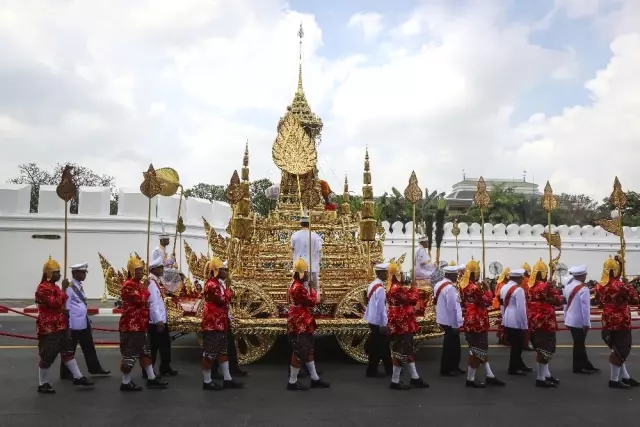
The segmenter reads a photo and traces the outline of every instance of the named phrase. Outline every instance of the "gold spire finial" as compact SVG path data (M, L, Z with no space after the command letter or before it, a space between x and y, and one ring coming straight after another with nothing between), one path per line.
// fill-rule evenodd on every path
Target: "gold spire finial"
M299 39L299 67L298 86L297 91L301 93L303 92L302 79L302 45L303 41L304 33L302 22L301 21L300 25L298 33L297 32Z

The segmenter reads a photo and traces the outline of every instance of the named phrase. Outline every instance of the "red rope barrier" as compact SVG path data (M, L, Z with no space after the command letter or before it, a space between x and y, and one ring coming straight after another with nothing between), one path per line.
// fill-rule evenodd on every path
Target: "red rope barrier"
M0 332L0 336L4 336L14 338L33 340L37 340L38 338L34 336L31 336L19 334L14 334L2 332ZM94 341L94 344L99 345L110 345L119 346L120 344L119 342L113 341Z
M0 309L2 309L18 314L34 319L37 319L37 316L30 315L30 314L1 305L0 304ZM109 332L119 332L119 330L117 329L102 328L96 327L92 327L91 329L96 331Z

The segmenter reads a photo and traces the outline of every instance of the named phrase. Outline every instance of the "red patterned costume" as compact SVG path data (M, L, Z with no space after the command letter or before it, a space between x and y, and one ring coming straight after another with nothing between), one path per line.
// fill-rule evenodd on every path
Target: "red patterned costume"
M477 281L480 275L480 267L478 262L472 258L466 265L464 274L460 282L461 291L460 296L463 319L462 326L465 331L465 337L469 346L470 353L468 359L466 387L483 388L488 384L494 386L505 386L504 382L496 378L491 369L488 356L489 309L493 304L493 295L490 289ZM482 364L486 374L486 384L476 380L475 373ZM508 268L504 271L508 273Z
M140 267L136 267L136 264L130 261L128 267L132 268L133 273L129 273L129 277L121 286L122 312L119 323L120 339L120 349L122 358L121 367L121 372L128 375L138 360L143 369L152 364L148 336L147 332L149 325L149 309L148 305L149 295L149 291L142 281L136 277L135 269L142 269L142 265L140 261ZM122 384L128 384L126 381Z
M630 353L632 344L631 331L631 317L629 305L639 304L639 295L632 286L624 283L618 278L611 278L607 283L598 285L596 289L596 296L597 300L602 306L602 336L604 341L612 350L623 364Z
M236 382L231 378L228 355L230 330L229 311L232 293L228 286L224 286L220 281L227 279L227 267L219 258L213 257L205 267L205 275L208 279L202 293L205 303L201 325L203 340L202 364L204 379L203 390L218 390L224 388L240 388L244 385ZM223 386L212 383L211 372L213 365L216 360L223 375Z
M556 307L562 306L564 300L554 283L547 282L548 274L548 266L540 259L534 266L530 279L533 284L529 289L529 299L527 307L527 313L529 328L531 332L531 340L537 353L537 372L536 387L555 388L560 382L550 374L549 363L556 351L556 333L558 329L556 317Z
M290 360L290 374L287 389L293 391L301 391L307 389L298 382L298 373L303 363L310 373L312 388L329 388L330 384L321 379L316 370L314 358L314 333L317 327L312 311L313 307L317 304L317 295L310 282L306 287L304 281L308 279L308 267L304 259L300 258L294 264L294 277L288 293L290 304L288 311L287 330L288 339L293 351Z
M470 281L463 289L461 295L462 306L464 311L463 326L472 356L478 359L469 364L475 368L487 361L489 320L489 314L488 309L492 306L493 298L492 292L474 281Z
M38 307L38 315L36 323L40 361L39 362L39 393L55 393L48 380L48 370L60 353L63 362L73 374L74 384L89 386L93 384L82 375L74 358L75 348L71 339L71 332L68 328L68 319L66 311L67 294L55 284L60 278L60 265L50 257L43 267L43 277L35 292L35 301Z
M547 362L553 357L556 347L556 334L558 327L556 317L556 307L563 305L563 298L556 287L547 282L539 279L530 290L531 301L529 307L529 326L532 333L532 340L535 348Z

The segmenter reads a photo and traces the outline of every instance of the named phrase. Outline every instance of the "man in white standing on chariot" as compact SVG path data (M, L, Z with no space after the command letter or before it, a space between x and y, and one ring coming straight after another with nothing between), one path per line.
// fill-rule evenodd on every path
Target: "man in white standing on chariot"
M316 293L322 301L322 297L319 282L319 274L322 252L322 238L315 232L311 232L312 255L311 266L309 263L309 230L310 222L308 216L304 216L300 220L301 229L292 234L290 245L292 253L292 263L294 264L301 257L310 267L310 281L314 284Z
M179 292L180 288L183 283L184 277L178 268L175 268L176 264L174 258L168 254L167 248L170 243L170 235L164 231L164 224L162 224L162 232L159 237L160 243L153 251L151 257L152 260L162 259L164 268L164 274L162 278L160 278L162 284L168 293L172 294L176 294Z

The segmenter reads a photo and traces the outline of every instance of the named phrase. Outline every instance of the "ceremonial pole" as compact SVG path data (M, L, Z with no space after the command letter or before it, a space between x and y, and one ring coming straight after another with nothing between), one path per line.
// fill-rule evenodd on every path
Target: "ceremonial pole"
M627 197L623 190L618 177L615 178L613 186L613 191L610 197L610 201L613 206L615 206L618 212L617 220L618 224L618 233L620 240L621 276L622 280L626 278L626 244L624 236L623 221L623 210L627 203Z
M558 200L554 195L551 187L548 180L544 189L544 193L541 202L543 208L547 213L547 220L548 234L549 238L547 238L548 243L549 261L549 281L553 277L553 273L555 270L555 263L553 262L552 247L552 230L551 215L552 211L556 208L558 204ZM531 279L535 281L535 278Z
M452 234L453 234L455 238L456 256L456 264L459 265L459 254L458 237L460 233L460 229L458 225L458 220L457 218L453 220Z
M412 217L413 221L412 226L412 281L416 280L415 279L415 245L416 223L416 204L422 199L423 195L422 191L418 183L417 177L414 170L409 179L409 183L404 192L405 199L411 203L412 207Z
M161 183L152 164L150 164L147 172L143 172L144 179L140 186L140 192L148 198L147 234L146 255L146 262L145 266L147 271L147 277L149 273L150 243L151 210L152 204L152 199L161 193Z
M486 276L485 270L486 260L485 237L484 210L488 208L490 204L490 198L488 193L486 189L486 184L483 177L481 176L478 181L477 185L477 189L476 193L474 197L474 202L480 210L481 218L481 230L482 252L482 277L484 282Z
M72 173L73 168L69 165L66 165L63 170L60 184L56 187L56 192L59 198L63 200L65 204L64 215L64 255L63 262L64 266L63 277L66 281L67 277L68 253L68 222L69 202L77 197L77 187L74 181Z

